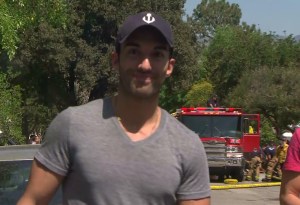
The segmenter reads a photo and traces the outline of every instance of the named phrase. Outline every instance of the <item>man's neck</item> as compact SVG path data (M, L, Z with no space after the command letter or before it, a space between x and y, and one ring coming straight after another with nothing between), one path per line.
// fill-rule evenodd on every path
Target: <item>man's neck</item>
M123 95L117 95L112 98L112 101L115 114L119 119L121 125L126 133L135 141L146 138L150 135L156 130L158 126L160 121L161 111L158 105L158 99L142 99L138 100L122 96Z
M120 112L117 114L122 115L126 115L122 117L126 117L128 115L134 115L139 117L140 118L147 118L153 114L154 114L156 110L158 107L158 96L148 97L150 98L144 98L126 95L119 93L119 94L113 97L113 104L115 111Z

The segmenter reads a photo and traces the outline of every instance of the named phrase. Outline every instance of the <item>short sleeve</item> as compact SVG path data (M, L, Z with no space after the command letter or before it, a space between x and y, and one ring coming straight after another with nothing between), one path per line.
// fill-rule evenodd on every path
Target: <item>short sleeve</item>
M287 156L286 160L284 164L284 170L286 170L300 172L300 128L297 128L294 133L289 145L289 147L287 152Z
M208 165L205 151L202 143L199 137L195 137L195 141L188 151L186 155L184 155L182 161L183 165L183 172L180 186L177 192L177 198L180 200L188 200L205 198L210 197L210 185L209 178Z
M47 129L42 145L35 156L35 159L50 170L60 175L65 176L68 172L71 162L70 158L69 136L71 113L71 108L65 110L56 116Z

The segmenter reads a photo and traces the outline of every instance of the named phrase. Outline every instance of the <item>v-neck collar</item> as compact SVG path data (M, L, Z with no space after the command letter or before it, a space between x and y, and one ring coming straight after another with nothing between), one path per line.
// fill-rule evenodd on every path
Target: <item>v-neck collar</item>
M107 105L110 107L106 108L112 112L112 120L120 134L119 137L120 137L126 142L134 145L143 144L153 140L161 136L159 133L164 127L166 120L166 114L164 110L160 108L159 108L161 112L160 120L159 124L156 129L151 135L144 139L136 141L131 140L131 139L127 134L124 129L121 125L119 121L119 118L114 114L114 110L112 104L112 97L111 97L104 99L108 101Z

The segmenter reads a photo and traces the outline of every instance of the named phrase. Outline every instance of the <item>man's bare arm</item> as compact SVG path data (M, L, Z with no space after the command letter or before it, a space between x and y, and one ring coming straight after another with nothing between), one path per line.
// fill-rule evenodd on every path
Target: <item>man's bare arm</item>
M280 204L283 205L298 205L300 204L300 200L299 196L300 192L300 174L299 172L287 171L283 171L283 175L281 184L280 195Z
M41 164L36 160L34 160L32 166L29 181L25 191L23 195L19 200L17 204L18 205L41 205L48 204L51 199L55 193L62 181L64 177L53 172L48 169Z
M176 204L181 205L210 205L210 198L202 198L204 199L190 200L182 200L178 201L178 203Z

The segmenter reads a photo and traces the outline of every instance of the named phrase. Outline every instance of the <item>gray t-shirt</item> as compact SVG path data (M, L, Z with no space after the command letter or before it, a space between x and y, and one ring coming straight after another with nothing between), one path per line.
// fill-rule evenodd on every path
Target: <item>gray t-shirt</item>
M135 142L131 141L119 124L118 119L113 113L111 98L107 98L103 100L96 100L81 106L71 107L60 113L52 122L47 130L44 142L35 157L39 162L57 174L67 176L63 182L63 204L116 205L175 205L177 199L196 199L210 197L210 190L208 168L206 156L202 143L198 136L162 109L161 121L157 130L149 137L144 140Z

